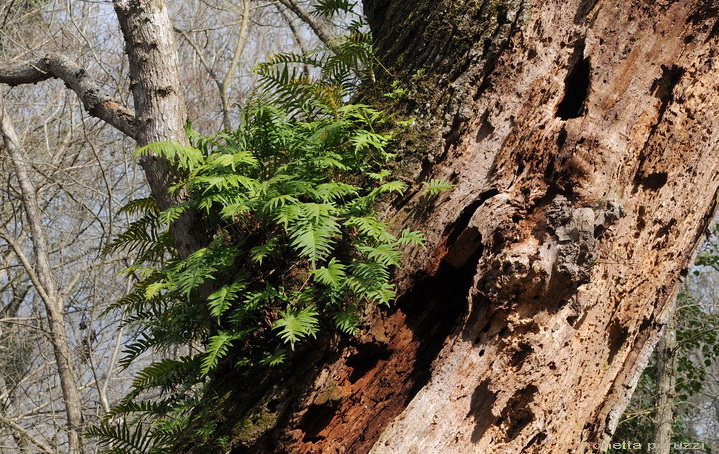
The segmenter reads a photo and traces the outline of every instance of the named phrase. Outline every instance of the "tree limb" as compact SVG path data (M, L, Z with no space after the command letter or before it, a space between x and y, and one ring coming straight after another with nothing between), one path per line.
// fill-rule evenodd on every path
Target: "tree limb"
M85 69L62 54L51 53L35 61L16 64L0 65L0 82L12 86L35 83L54 78L60 79L79 96L85 108L89 114L106 122L131 138L136 139L136 120L133 112L104 93L100 85L89 77Z
M327 25L304 10L296 0L279 0L280 3L290 10L300 19L307 24L321 41L330 47L335 37Z
M0 415L0 424L5 425L11 428L25 437L33 444L39 448L44 452L48 454L55 454L56 452L49 446L40 440L34 437L27 431L21 426L10 419Z

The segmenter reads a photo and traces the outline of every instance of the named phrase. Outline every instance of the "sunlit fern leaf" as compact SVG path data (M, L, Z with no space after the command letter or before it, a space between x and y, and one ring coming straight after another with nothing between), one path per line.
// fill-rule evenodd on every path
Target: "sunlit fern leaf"
M244 280L236 280L234 283L220 287L217 291L213 292L208 298L208 307L210 308L210 312L213 317L220 317L230 308L233 301L238 297L239 293L247 287L248 283Z
M131 414L143 416L164 416L172 410L173 399L164 399L153 401L143 399L139 400L125 398L108 412L102 419L106 422L117 420L123 416Z
M241 339L255 329L250 329L237 332L221 331L217 334L211 337L210 337L203 356L201 368L201 373L205 375L207 374L216 367L221 359L226 356L230 349L231 344L236 341Z
M191 209L195 207L196 203L193 201L185 201L181 203L173 206L161 212L158 216L157 221L162 224L168 226L180 218L182 214Z
M419 232L415 231L405 228L401 233L398 239L398 243L401 245L422 246L424 245L425 239L424 235Z
M145 198L138 198L130 201L118 210L118 214L125 213L132 215L156 214L160 212L160 210L154 197L147 197Z
M204 161L204 156L201 151L193 147L189 147L166 141L150 143L149 144L139 148L135 152L136 156L156 155L178 164L184 169L191 171L193 170Z
M342 287L346 274L345 272L346 266L334 257L333 256L325 267L319 267L313 271L314 279L321 284L334 288L338 288Z
M321 202L326 203L335 202L345 197L357 194L360 188L356 186L340 182L332 182L328 183L324 183L317 186L312 192L313 195L318 198Z
M121 368L125 369L137 358L158 343L157 339L152 338L145 334L126 345L123 351L124 356L118 363Z
M140 390L155 388L159 388L164 391L168 391L174 387L198 376L200 362L199 357L193 357L185 356L178 360L167 358L154 362L147 366L135 375L132 384L133 388ZM144 405L149 403L143 402Z
M98 426L89 428L86 434L96 437L101 448L105 448L107 453L130 454L149 454L150 449L157 442L152 431L147 430L143 423L137 423L130 425L124 419L112 424L108 423L103 423Z
M361 319L358 313L359 310L357 306L353 305L333 314L333 320L335 324L340 331L349 335L356 335L359 330Z
M159 240L159 234L158 229L160 224L158 214L153 212L145 215L138 219L130 223L126 230L117 236L105 246L103 253L108 254L124 250L132 250L140 254Z
M350 216L345 221L345 225L355 228L358 233L371 239L377 241L392 241L393 237L387 230L387 224L379 221L373 216Z
M286 350L280 347L276 347L273 351L265 353L263 357L260 361L260 364L267 366L276 366L283 363L285 359L287 354Z
M253 168L260 164L257 159L250 151L227 149L222 153L214 153L207 157L207 165L214 165L231 167L232 171L236 171L238 167L245 166Z
M397 248L390 244L383 243L375 246L359 246L358 250L366 255L368 259L376 262L386 267L397 266L401 258L402 254Z
M278 329L278 336L294 350L294 347L297 342L307 337L315 337L319 327L319 322L318 318L319 314L313 306L299 310L291 308L286 311L281 311L279 319L274 322L273 328Z
M340 227L335 218L322 207L322 204L308 204L303 205L302 218L290 223L288 227L288 231L290 235L291 241L290 245L302 256L308 258L313 266L319 261L327 257L331 251L334 240L341 232Z
M373 290L368 293L367 296L378 304L388 306L393 302L397 295L396 296L395 286L385 281L383 282Z
M338 13L342 12L349 13L353 12L357 4L355 1L347 0L317 0L317 2L312 5L314 13L321 16L332 17Z
M423 182L424 191L431 195L436 195L453 188L457 186L444 179L433 179L427 182Z

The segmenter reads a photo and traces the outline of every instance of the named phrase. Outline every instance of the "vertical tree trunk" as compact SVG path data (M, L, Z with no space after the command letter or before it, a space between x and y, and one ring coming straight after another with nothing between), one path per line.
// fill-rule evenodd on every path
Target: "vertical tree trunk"
M671 446L672 432L672 425L674 421L674 409L676 394L677 354L677 346L674 316L672 314L664 330L664 334L659 341L656 348L657 360L657 372L656 385L657 389L655 427L653 436L654 450L657 454L669 454Z
M159 141L170 141L182 145L190 145L184 129L187 121L187 113L179 75L179 64L173 34L173 28L162 0L114 0L113 4L124 36L126 54L129 60L129 67L136 120L135 138L140 146ZM167 189L177 177L167 160L154 156L144 156L140 161L153 195L163 210L181 201L183 196L181 192L170 194ZM200 247L205 241L198 214L189 210L173 223L170 230L176 246L182 256L186 256Z
M38 203L36 191L28 172L27 155L21 148L19 139L5 109L3 93L0 93L0 132L3 147L7 152L18 179L22 203L31 235L35 261L34 268L20 248L9 236L4 238L22 261L38 294L45 305L56 364L62 392L68 429L68 454L85 454L85 446L82 434L82 406L75 375L65 324L65 314L63 298L58 288L49 260L47 238L42 225L43 219Z

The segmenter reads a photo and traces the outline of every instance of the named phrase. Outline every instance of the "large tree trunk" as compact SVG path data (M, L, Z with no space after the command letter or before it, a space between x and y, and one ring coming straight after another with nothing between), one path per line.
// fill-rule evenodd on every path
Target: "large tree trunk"
M451 178L456 188L433 199L421 191L407 198L394 214L393 225L428 231L428 248L410 252L398 278L403 294L394 313L380 314L358 342L333 355L316 373L309 388L295 390L300 402L278 417L279 427L252 445L257 452L506 453L584 452L608 440L655 343L681 278L715 209L718 180L717 133L712 127L719 110L719 72L714 62L719 4L712 1L624 1L594 0L538 1L365 0L365 8L385 67L414 89L408 107L418 119L417 129L403 137L403 168L409 178ZM266 412L278 406L264 399Z

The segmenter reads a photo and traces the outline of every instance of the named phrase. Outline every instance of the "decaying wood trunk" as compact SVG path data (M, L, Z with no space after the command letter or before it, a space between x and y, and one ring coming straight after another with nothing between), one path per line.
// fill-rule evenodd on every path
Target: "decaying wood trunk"
M583 453L608 440L667 318L669 303L715 208L718 182L717 132L713 127L719 111L719 69L715 63L719 9L716 1L502 0L415 0L365 0L365 7L384 65L413 91L406 108L417 117L417 128L403 138L403 170L410 179L449 178L457 187L434 198L420 191L404 199L394 214L393 225L428 231L428 248L410 251L398 280L403 293L394 312L379 315L359 341L335 355L332 363L316 369L309 390L298 390L299 402L280 418L278 428L248 449L240 446L235 452L352 453ZM270 401L265 408L269 412L278 405Z

